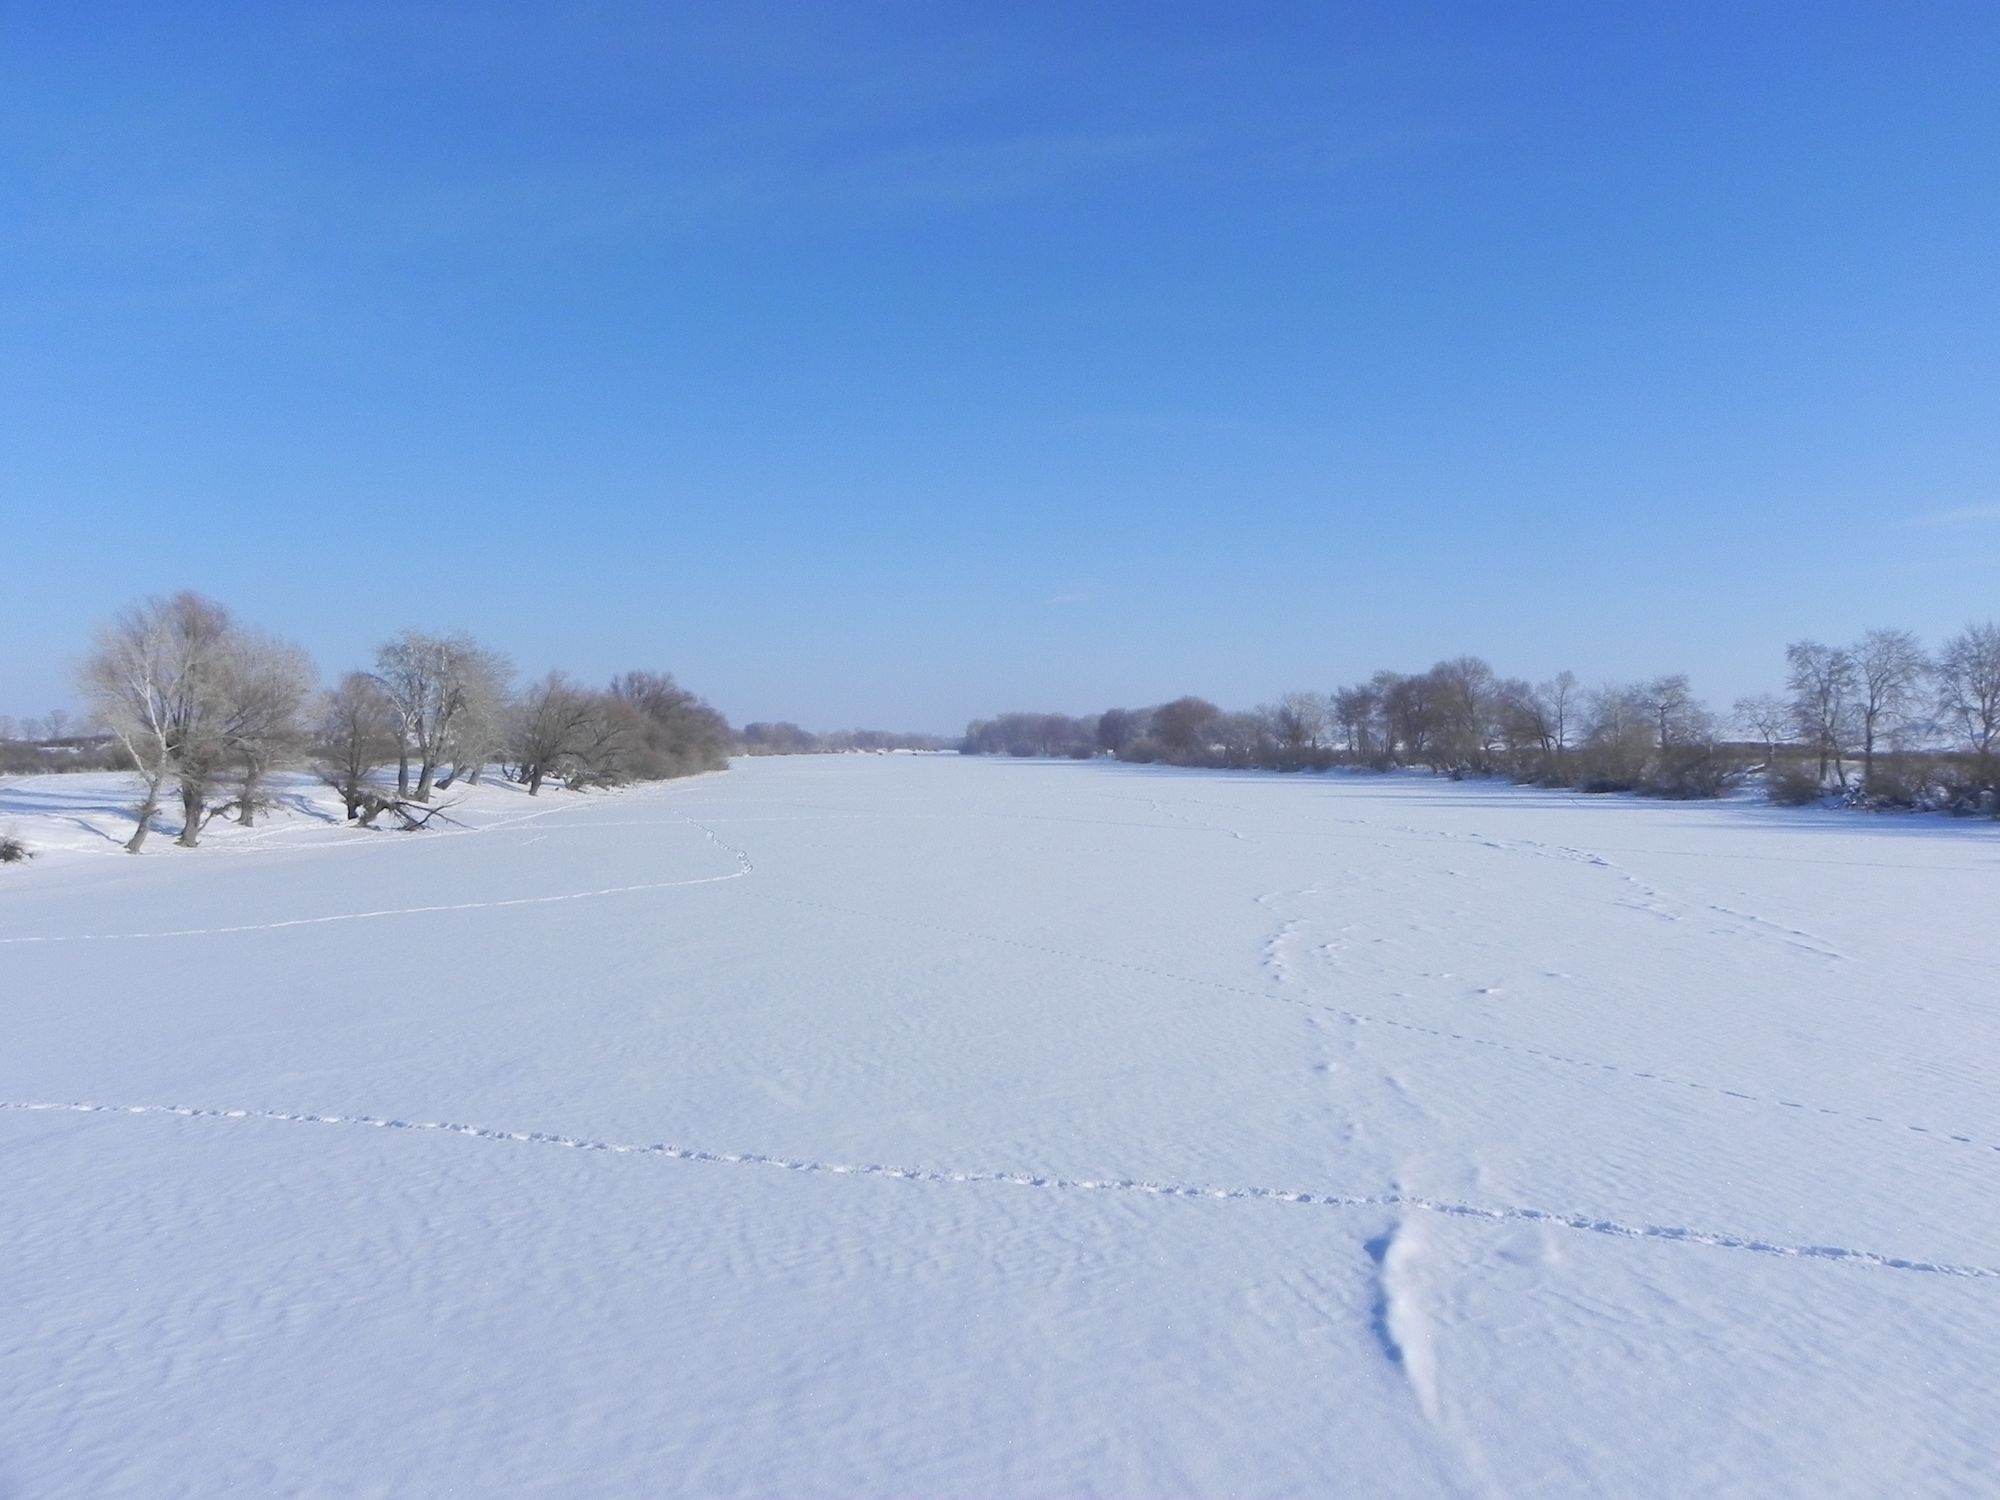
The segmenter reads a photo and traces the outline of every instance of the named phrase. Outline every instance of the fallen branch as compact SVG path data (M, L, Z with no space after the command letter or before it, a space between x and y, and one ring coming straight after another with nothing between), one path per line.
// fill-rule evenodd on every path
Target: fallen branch
M387 813L399 819L400 831L420 831L426 829L435 818L462 828L467 825L448 815L447 809L458 804L436 804L422 803L406 798L373 793L364 793L356 799L355 821L362 827L374 827L377 818Z

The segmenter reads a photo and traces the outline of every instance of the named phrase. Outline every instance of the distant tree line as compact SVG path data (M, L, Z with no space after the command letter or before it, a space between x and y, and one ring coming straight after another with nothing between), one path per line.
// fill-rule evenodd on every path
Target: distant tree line
M78 721L67 710L53 709L45 717L0 715L0 774L26 774L56 771L118 769L120 763L116 746L89 721Z
M745 724L736 734L736 750L745 755L777 755L891 751L895 750L938 751L950 749L950 742L940 735L860 729L816 734L788 721L760 722Z
M1844 648L1804 640L1788 647L1785 691L1740 699L1726 723L1696 696L1685 674L1587 687L1567 670L1541 683L1501 676L1479 656L1457 656L1416 674L1386 671L1330 692L1298 691L1252 710L1232 712L1192 695L1143 709L1112 708L1094 716L1015 712L971 723L959 747L963 754L1119 759L1127 762L1287 771L1413 767L1459 776L1500 776L1543 786L1685 798L1717 797L1760 770L1774 799L1801 803L1835 795L1855 805L1993 811L2000 798L2000 625L1972 624L1931 652L1906 630L1873 630Z
M382 643L369 670L348 671L326 691L303 649L242 622L223 606L192 591L133 604L100 630L76 677L93 726L92 753L138 779L137 828L125 848L139 853L157 816L170 805L178 812L178 842L191 848L212 819L229 816L248 826L269 805L268 782L273 770L303 763L341 794L347 818L369 825L388 812L410 827L427 821L439 790L477 782L490 766L536 795L551 780L575 789L681 776L725 766L732 733L720 715L664 672L633 671L593 689L558 671L519 686L508 658L468 636L405 630Z

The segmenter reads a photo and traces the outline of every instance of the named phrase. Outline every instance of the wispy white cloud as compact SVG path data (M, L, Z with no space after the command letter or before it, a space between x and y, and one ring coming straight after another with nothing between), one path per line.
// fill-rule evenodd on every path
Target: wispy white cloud
M1059 593L1048 597L1044 602L1048 607L1062 607L1090 602L1094 596L1088 591L1079 590Z

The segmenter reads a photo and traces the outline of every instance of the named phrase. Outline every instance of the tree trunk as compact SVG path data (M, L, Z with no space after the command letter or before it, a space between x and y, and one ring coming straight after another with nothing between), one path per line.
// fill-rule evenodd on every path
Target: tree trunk
M150 830L150 824L159 807L159 780L148 781L145 799L140 808L138 824L134 834L124 847L125 852L136 854L140 852Z
M418 803L427 803L431 797L437 769L435 762L426 756L421 765L418 781L414 792L409 794Z
M253 760L246 767L237 820L241 826L248 827L253 826L257 799L256 795L260 777L259 767Z
M202 800L202 789L198 783L183 781L181 789L181 799L184 816L184 826L176 842L182 847L193 848L197 846L201 828Z
M529 796L538 795L543 779L543 769L538 763L529 774Z
M411 792L410 779L410 762L408 753L406 748L399 753L398 766L398 796L407 798Z

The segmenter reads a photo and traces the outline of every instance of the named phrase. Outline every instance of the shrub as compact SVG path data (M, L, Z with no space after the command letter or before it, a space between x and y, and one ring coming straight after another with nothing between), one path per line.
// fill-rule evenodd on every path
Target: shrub
M1958 759L1939 762L1927 805L1961 815L1983 815L2000 813L2000 798L1980 774L1978 766Z
M1630 792L1640 788L1654 754L1651 734L1647 723L1635 722L1597 734L1575 752L1572 760L1576 773L1578 790L1588 793Z
M32 857L32 852L16 835L0 835L0 864L20 862Z
M1642 780L1641 789L1649 795L1682 800L1714 799L1723 796L1742 776L1742 767L1739 760L1714 744L1672 745L1659 751Z
M1819 801L1824 794L1816 767L1795 761L1778 765L1769 772L1766 783L1767 795L1771 801L1783 806L1806 806Z
M1638 788L1637 777L1614 775L1603 772L1583 775L1575 784L1575 790L1587 794L1603 794L1631 792Z
M1887 809L1916 809L1934 805L1939 801L1938 788L1942 779L1936 767L1917 757L1895 755L1878 758L1874 770L1863 787L1859 800L1866 806Z

